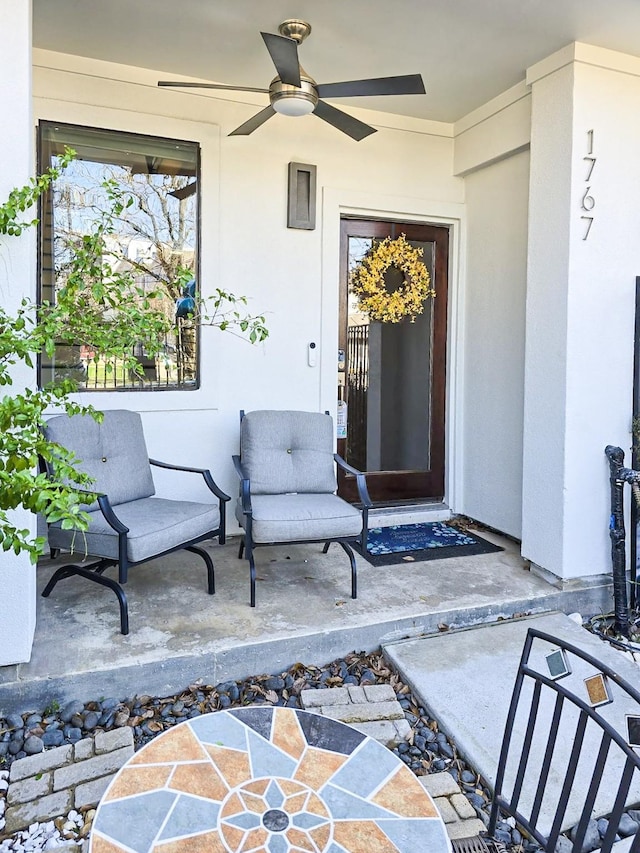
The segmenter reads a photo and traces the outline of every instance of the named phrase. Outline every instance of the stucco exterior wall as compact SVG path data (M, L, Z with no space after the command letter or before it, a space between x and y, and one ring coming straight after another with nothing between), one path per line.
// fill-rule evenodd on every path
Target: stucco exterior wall
M573 114L573 66L568 66L534 85L532 113L532 147L530 201L531 217L529 240L529 283L527 300L526 381L523 515L523 533L528 557L538 564L561 575L562 555L564 449L566 438L566 369L567 285L570 248L569 237L569 217L571 182L571 149ZM535 549L531 549L529 542L535 542Z
M511 154L528 149L530 141L531 127L531 97L530 90L524 80L517 84L456 122L455 127L454 175L465 175L505 158Z
M349 208L364 214L375 211L400 219L404 216L429 220L463 204L463 181L453 176L452 126L361 111L357 115L379 127L379 132L359 144L313 116L292 120L278 115L249 137L227 137L228 133L264 105L264 99L242 93L242 103L230 99L158 89L155 82L166 74L35 51L34 117L195 140L202 146L202 228L201 277L205 294L217 285L249 296L251 309L266 313L271 337L257 348L214 330L202 330L202 385L198 391L85 395L102 408L127 407L142 411L151 455L181 463L210 466L223 488L236 495L238 483L229 460L238 443L238 411L259 408L335 409L336 396L338 253L325 250L338 230L340 211ZM286 229L287 167L290 160L318 165L318 220L315 232ZM307 345L315 340L320 350L316 368L307 364ZM158 478L160 490L166 487L167 475Z
M30 4L20 0L0 0L0 18L3 22L2 47L0 51L0 116L2 120L3 162L11 167L0 169L0 198L4 201L12 188L26 183L33 170L32 124L30 91L31 85L31 19ZM35 570L26 554L18 555L0 551L0 586L2 602L0 621L0 666L29 660L35 625ZM0 237L0 303L9 311L17 308L24 295L35 297L35 233L26 230L21 237ZM14 388L18 390L35 382L33 370L16 368L14 372ZM10 518L19 528L35 530L34 518L28 513L16 511Z
M464 404L462 457L464 487L459 511L518 538L522 535L522 453L526 272L528 209L529 152L525 151L473 172L465 178L467 235L466 252L466 285L464 295Z
M617 444L628 451L630 443L635 295L635 278L640 272L640 250L635 236L640 230L640 213L634 191L640 180L637 144L640 133L637 105L640 100L640 60L583 45L574 45L529 71L533 102L525 392L523 555L552 572L565 578L610 572L608 468L604 454L605 444ZM588 238L585 215L594 216ZM588 178L590 152L597 160Z

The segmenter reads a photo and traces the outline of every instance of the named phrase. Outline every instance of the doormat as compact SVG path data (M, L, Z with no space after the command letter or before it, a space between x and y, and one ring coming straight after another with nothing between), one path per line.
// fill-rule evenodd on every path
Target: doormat
M380 566L433 560L498 552L504 549L476 535L463 531L441 522L434 522L370 528L368 532L367 553L363 554L361 548L356 544L356 550L360 553L374 566Z

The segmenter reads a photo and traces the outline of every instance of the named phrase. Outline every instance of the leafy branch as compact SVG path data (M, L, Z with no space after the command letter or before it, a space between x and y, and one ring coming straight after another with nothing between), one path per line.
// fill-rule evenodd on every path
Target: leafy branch
M184 316L196 321L198 325L211 327L234 334L254 344L266 340L269 334L265 316L261 314L250 314L243 309L248 305L248 297L239 296L217 287L212 297L198 298L196 294L185 297L185 301L189 301L189 309ZM183 293L188 294L193 283L193 273L186 267L179 267L177 271L177 283L181 284Z
M89 518L82 506L96 497L90 493L92 479L76 468L78 460L67 449L46 440L43 429L45 411L53 405L62 405L67 414L88 414L100 422L103 415L90 407L77 405L64 397L74 388L68 379L56 386L36 391L28 389L22 394L7 395L0 399L0 545L4 551L28 552L34 563L45 544L43 537L31 538L29 530L17 528L11 521L7 511L21 507L35 513L42 513L50 523L59 522L64 529L87 529ZM55 472L55 479L38 470L39 460L46 462Z
M25 298L12 315L0 306L0 386L9 389L13 384L13 369L20 363L32 368L40 354L54 355L57 344L86 345L96 362L100 359L119 359L128 370L140 375L143 370L133 351L136 344L151 354L159 353L174 320L156 306L159 291L148 291L138 285L130 268L119 263L119 258L109 249L119 221L134 201L113 179L102 184L108 200L107 208L100 212L90 231L74 235L62 284L57 288L55 302L44 301L40 306ZM45 437L45 413L54 409L72 415L84 414L100 422L103 416L91 406L74 402L69 396L79 388L73 379L59 379L43 388L4 393L0 400L0 548L4 551L27 552L34 563L45 545L42 537L32 537L30 531L17 526L12 512L20 508L44 515L48 523L58 524L64 529L86 530L90 519L85 507L95 499L91 478L79 470L75 455ZM194 297L192 315L196 322L239 334L255 344L268 336L264 316L242 313L247 298L218 289L212 298L204 302ZM37 225L37 219L23 218L76 155L68 147L58 164L20 188L12 190L0 209L0 235L18 238L25 228ZM193 273L182 268L175 286L182 289ZM38 469L42 461L52 475ZM210 314L202 306L210 301Z
M59 165L51 168L39 176L31 178L25 186L11 190L7 200L0 208L0 234L14 236L19 236L25 228L33 226L39 223L37 219L22 221L17 217L33 207L41 196L61 174L63 169L75 158L76 152L65 145L64 153L59 160Z
M141 369L133 354L133 345L139 341L151 351L158 351L171 322L152 305L153 293L143 293L130 275L118 272L109 262L107 239L114 232L116 219L130 202L116 186L105 186L110 206L100 217L91 233L82 235L75 247L65 284L58 290L55 304L45 301L39 306L25 297L13 316L0 307L0 386L7 387L13 384L12 368L20 362L32 368L42 351L52 356L58 343L85 343L93 350L95 360L100 356L121 358L132 371ZM87 530L89 519L84 507L96 497L91 493L92 479L78 469L78 460L64 448L47 440L44 432L45 412L55 408L69 415L84 414L100 421L103 416L92 407L76 403L68 396L77 390L77 384L69 378L58 380L41 389L8 393L0 398L0 547L5 551L28 552L34 562L44 546L44 540L17 526L10 513L19 508L43 514L49 523L58 523L65 529ZM59 167L53 167L21 188L13 190L4 204L0 205L0 233L18 237L24 228L37 224L37 220L19 221L18 216L27 211L50 186L74 155L67 149ZM38 468L42 461L52 473L52 477Z

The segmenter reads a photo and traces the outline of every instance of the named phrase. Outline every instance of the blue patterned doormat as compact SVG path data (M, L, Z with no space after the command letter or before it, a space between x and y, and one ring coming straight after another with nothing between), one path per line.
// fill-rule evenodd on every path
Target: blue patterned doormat
M433 522L373 528L369 528L367 553L362 555L373 565L377 566L417 562L503 551L503 548L467 531L463 531L442 522Z

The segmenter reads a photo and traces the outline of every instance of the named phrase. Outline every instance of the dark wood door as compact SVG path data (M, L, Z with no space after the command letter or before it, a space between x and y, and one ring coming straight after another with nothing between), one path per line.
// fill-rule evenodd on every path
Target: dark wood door
M338 451L352 465L367 472L367 481L372 500L382 504L418 500L438 500L444 496L445 455L445 400L449 232L447 227L412 223L373 221L344 218L341 224L341 239L338 394L347 404L347 436L338 440ZM371 247L386 237L396 238L402 234L412 246L421 249L436 292L436 298L426 300L423 312L412 321L405 319L398 323L373 322L358 309L358 302L349 285L349 273ZM354 477L340 473L339 494L349 501L357 500ZM392 267L385 276L387 289L402 285L402 272Z

